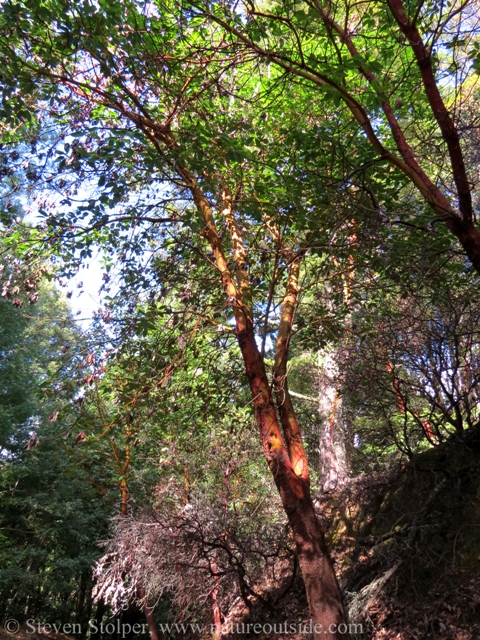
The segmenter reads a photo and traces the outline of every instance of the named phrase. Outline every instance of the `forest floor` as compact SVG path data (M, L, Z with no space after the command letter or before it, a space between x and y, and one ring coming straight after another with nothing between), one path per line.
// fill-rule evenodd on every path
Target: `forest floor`
M319 505L351 622L362 624L363 633L352 634L352 640L478 640L480 636L480 427L468 433L463 440L453 440L420 454L394 473L357 478L341 491L324 498ZM308 621L308 612L300 578L294 588L278 603L278 615L270 616L269 622L287 621L297 625ZM229 618L238 621L266 621L265 612L255 606L249 613L240 606ZM306 639L306 634L262 633L262 639L291 640Z
M480 429L469 434L464 442L452 441L417 456L405 467L389 477L362 477L344 489L341 494L324 501L323 507L329 536L351 620L363 622L366 637L370 640L478 640L480 636Z
M318 504L351 622L362 626L364 632L352 634L352 640L480 640L480 426L467 433L463 440L452 440L418 455L407 464L393 472L359 477L337 492L324 497ZM291 581L290 564L275 584L263 584L263 597L276 604L269 611L254 602L249 612L241 598L230 610L225 624L234 625L261 623L261 633L226 633L223 638L243 640L254 637L258 640L308 640L310 634L304 630L310 619L301 578L298 574L287 593L275 603L275 594L280 594ZM74 640L62 634L33 634L22 628L13 635L0 630L0 640ZM278 626L286 623L304 631L279 633Z

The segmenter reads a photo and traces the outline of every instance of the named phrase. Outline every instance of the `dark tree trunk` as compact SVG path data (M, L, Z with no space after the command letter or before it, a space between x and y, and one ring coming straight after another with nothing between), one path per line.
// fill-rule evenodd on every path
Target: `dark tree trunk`
M99 600L97 604L96 610L95 614L94 625L92 632L90 635L90 640L99 640L100 636L100 630L104 615L106 611L106 606L103 600Z

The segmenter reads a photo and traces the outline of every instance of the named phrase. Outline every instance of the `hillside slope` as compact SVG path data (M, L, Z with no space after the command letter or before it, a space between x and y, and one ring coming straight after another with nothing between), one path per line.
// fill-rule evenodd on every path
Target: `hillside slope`
M480 636L480 426L458 438L416 456L404 467L389 476L361 477L338 494L323 500L321 505L326 525L352 620L364 622L365 638L396 640L430 639L455 640L477 640Z

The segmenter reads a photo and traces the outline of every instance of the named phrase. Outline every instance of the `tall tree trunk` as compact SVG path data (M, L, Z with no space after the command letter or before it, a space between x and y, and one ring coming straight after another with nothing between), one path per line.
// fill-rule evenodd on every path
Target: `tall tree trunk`
M321 421L319 439L320 462L319 467L321 493L327 493L343 486L348 478L348 465L345 442L345 436L342 422L341 399L337 369L334 352L318 352L319 384L318 409Z
M340 589L326 547L323 530L316 515L311 496L307 461L298 425L288 392L288 386L284 386L283 407L280 411L285 438L283 438L263 358L257 346L254 329L252 297L247 270L247 259L241 232L236 223L231 194L225 187L222 196L223 204L222 215L232 241L232 250L235 267L235 278L231 273L216 226L213 212L205 195L188 169L181 167L179 171L190 191L205 224L204 234L211 247L224 289L232 308L235 320L237 339L242 355L255 409L256 422L260 432L264 454L279 492L283 506L292 529L305 586L315 637L333 640L346 640L345 614ZM290 256L291 261L278 336L274 380L280 378L287 382L282 368L286 366L289 338L298 288L298 255Z
M338 631L338 627L346 622L340 589L329 556L325 543L324 532L316 515L311 496L308 477L297 475L287 453L280 431L279 424L263 360L257 348L252 329L237 333L254 402L256 419L262 438L265 455L277 487L293 533L298 557L305 585L306 593L313 625L319 625L315 630L315 637L345 640L349 635Z

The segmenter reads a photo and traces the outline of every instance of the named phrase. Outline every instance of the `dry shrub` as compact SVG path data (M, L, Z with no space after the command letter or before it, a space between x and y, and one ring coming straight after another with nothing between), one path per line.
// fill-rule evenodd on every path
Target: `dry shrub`
M103 599L116 612L138 599L138 585L142 585L150 606L166 595L169 599L177 622L211 620L213 607L217 605L225 618L233 603L241 598L249 610L255 602L271 610L292 586L296 563L292 540L278 499L270 497L266 499L252 497L242 502L227 499L225 490L214 502L199 494L193 495L187 504L173 506L171 497L176 488L172 481L157 492L157 509L114 519L111 539L106 545L106 552L97 564L94 573L96 579L95 600Z

